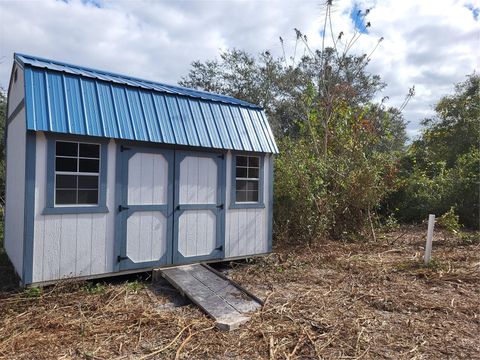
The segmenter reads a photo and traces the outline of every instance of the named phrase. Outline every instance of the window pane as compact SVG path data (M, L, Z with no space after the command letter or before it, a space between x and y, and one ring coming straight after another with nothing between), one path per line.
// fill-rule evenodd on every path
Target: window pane
M237 167L236 170L236 175L237 179L239 177L245 177L243 178L247 177L247 168L243 167Z
M257 167L258 169L259 165L259 157L249 157L249 167Z
M98 176L78 176L78 188L81 189L98 189Z
M57 157L56 160L56 168L55 166L56 171L69 171L76 172L77 170L77 159L75 158L67 158Z
M77 156L78 154L78 143L67 142L57 141L56 144L56 155L71 156Z
M247 191L247 201L252 202L258 202L258 191Z
M98 191L96 190L78 190L78 204L97 204L98 200Z
M237 180L236 183L236 190L239 191L243 191L247 190L247 181L245 180Z
M99 158L99 150L100 146L97 144L88 144L80 143L80 157L84 157Z
M72 204L76 204L76 190L56 190L56 204L63 205Z
M77 185L77 176L73 175L56 175L56 188L59 189L76 189Z
M237 189L236 194L236 202L243 202L247 201L246 191L238 191Z
M249 191L253 190L258 191L258 181L247 181L247 185L246 190L250 190Z
M249 168L248 171L248 177L251 178L258 178L259 176L259 169L257 168Z
M236 159L236 165L238 166L242 166L246 167L247 165L247 157L245 156L237 156Z
M80 159L79 162L80 167L79 172L98 172L99 170L99 160L84 159Z

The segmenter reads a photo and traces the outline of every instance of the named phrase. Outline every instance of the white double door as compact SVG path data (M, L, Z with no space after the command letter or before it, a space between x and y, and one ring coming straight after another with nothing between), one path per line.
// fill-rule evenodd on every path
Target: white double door
M186 263L220 258L224 257L223 235L224 211L224 186L225 180L223 155L210 153L190 152L128 146L119 146L117 161L117 218L116 226L117 250L117 263L120 270Z

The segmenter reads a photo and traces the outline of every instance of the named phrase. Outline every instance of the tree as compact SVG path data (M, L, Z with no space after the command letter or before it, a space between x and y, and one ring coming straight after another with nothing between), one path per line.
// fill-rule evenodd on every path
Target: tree
M465 81L455 85L455 91L453 95L448 95L442 98L435 106L435 116L422 121L422 124L425 128L421 138L412 145L417 153L416 160L421 161L418 155L424 155L428 157L431 162L445 161L447 168L453 167L456 161L460 156L469 152L472 147L478 147L480 139L480 76L476 74L471 74Z
M297 44L303 46L304 56L298 58L274 57L268 50L254 56L242 50L235 49L222 52L219 59L203 62L196 61L187 75L181 80L180 85L226 94L263 106L275 133L280 149L280 154L276 159L274 224L276 236L301 241L312 241L327 234L335 238L343 238L361 233L366 229L374 235L372 218L376 209L394 186L395 169L398 152L403 150L405 139L405 122L399 110L385 107L383 103L374 103L375 96L385 85L378 75L370 74L366 69L371 55L350 55L349 50L361 34L354 33L350 40L346 39L344 51L339 50L340 34L331 47L326 47L316 50L310 49L305 35L295 28ZM331 2L326 2L325 25L330 17ZM366 13L356 15L364 18Z
M284 58L274 58L269 51L265 51L256 56L249 54L243 50L233 49L225 51L220 54L220 60L196 61L192 63L192 67L187 75L180 80L180 85L207 91L211 91L235 97L264 107L276 135L281 136L286 135L295 137L298 133L298 120L305 121L307 110L304 106L303 97L309 85L316 84L317 89L316 94L317 98L312 100L314 103L326 105L333 98L342 98L352 105L370 103L377 92L385 86L377 75L372 75L366 72L367 61L364 56L346 55L342 58L334 56L333 49L327 48L324 53L316 52L308 56L303 56L296 64L287 64ZM328 75L325 82L320 85L321 66L328 62ZM399 123L404 121L400 118Z
M480 175L480 75L472 74L463 82L456 84L454 94L443 97L435 107L435 115L421 122L425 127L420 138L412 143L402 161L401 171L402 185L389 201L391 208L396 208L400 218L405 221L422 221L429 213L442 214L453 208L459 216L460 222L469 227L479 229Z

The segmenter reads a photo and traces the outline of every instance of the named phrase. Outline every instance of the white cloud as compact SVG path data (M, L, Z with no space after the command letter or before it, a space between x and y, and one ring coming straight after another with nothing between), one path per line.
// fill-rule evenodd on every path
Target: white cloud
M0 1L0 85L7 86L14 51L35 55L174 84L188 72L190 63L197 59L204 60L216 57L220 49L235 47L254 53L267 49L277 54L282 53L278 37L282 35L291 54L296 40L293 28L299 28L308 37L311 48L320 48L324 0L300 1L279 0L261 1L130 1L96 0L102 7L96 7L93 1L4 1ZM335 0L332 15L335 37L342 30L347 38L355 30L349 14L355 3L362 9L371 8L368 18L372 25L368 33L361 36L353 50L358 53L370 53L381 36L385 39L373 55L369 70L380 75L388 86L380 96L390 96L389 104L396 106L401 104L410 86L415 85L416 94L405 111L406 118L410 121L409 134L418 133L418 120L432 113L432 106L441 96L451 92L454 84L479 67L480 21L468 7L479 8L480 4L469 1L441 0L437 1L357 0ZM297 57L304 52L302 48L297 51Z

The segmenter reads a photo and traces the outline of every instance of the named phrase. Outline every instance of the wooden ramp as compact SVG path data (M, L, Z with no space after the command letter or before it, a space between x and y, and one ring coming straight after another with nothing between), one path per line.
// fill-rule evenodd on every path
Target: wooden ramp
M258 310L263 305L262 301L217 271L204 264L194 264L161 269L158 270L164 278L205 312L216 320L218 328L225 330L233 330L237 328L242 324L249 320L248 313Z

